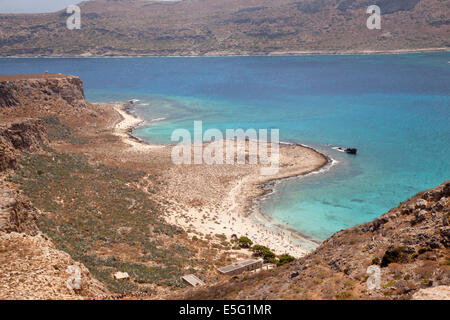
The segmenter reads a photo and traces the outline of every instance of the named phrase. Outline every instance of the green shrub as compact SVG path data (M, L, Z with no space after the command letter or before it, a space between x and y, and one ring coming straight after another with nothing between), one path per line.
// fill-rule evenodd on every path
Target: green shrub
M381 267L386 267L391 263L399 263L403 262L407 259L406 248L404 247L399 247L391 250L387 250L384 255L381 262Z
M288 254L283 254L278 257L279 261L277 262L277 266L281 266L288 263L292 262L296 260L294 257Z
M391 281L390 281L382 285L383 288L388 288L394 285L395 283L395 281L393 280Z
M62 123L61 122L59 118L55 116L51 116L49 117L45 117L40 119L45 123L47 131L48 136L51 142L52 141L56 141L69 139L73 131L70 127Z
M267 262L273 263L277 263L276 258L275 252L274 254L268 247L260 245L255 245L252 247L252 251L253 251L255 255L263 257L263 259Z
M214 236L222 241L226 241L227 239L226 235L224 234L217 234Z
M253 244L252 240L247 237L243 236L238 239L239 246L242 248L250 248Z

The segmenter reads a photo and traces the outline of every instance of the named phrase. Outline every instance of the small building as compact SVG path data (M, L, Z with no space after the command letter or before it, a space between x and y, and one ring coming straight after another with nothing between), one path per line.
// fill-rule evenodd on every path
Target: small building
M272 263L267 263L269 264L264 264L262 270L271 270L277 267L277 265Z
M248 259L220 268L216 269L222 274L230 275L234 275L239 274L246 271L250 271L262 268L263 264L263 260L261 259L256 260L254 259Z
M251 271L251 273L256 273L262 271L272 270L272 269L276 268L276 265L274 264L268 263L270 264L263 264L262 267Z
M129 279L129 274L126 272L117 272L114 274L114 278L117 280L120 280Z
M190 274L182 277L182 279L190 285L194 287L200 286L204 286L205 284L204 282L195 275L194 274Z

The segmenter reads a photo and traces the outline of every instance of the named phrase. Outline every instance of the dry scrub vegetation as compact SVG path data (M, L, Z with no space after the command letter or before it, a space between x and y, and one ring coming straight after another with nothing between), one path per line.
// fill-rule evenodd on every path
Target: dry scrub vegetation
M69 254L75 261L83 263L94 277L105 285L113 293L128 293L136 291L148 291L154 296L185 287L180 276L191 273L196 274L207 282L219 280L214 267L235 261L236 257L231 258L231 245L226 238L220 237L208 240L194 239L179 227L166 223L163 216L163 210L153 198L162 183L160 175L163 160L155 160L150 156L139 162L139 155L125 154L123 142L111 133L116 121L120 120L109 105L87 105L85 109L76 109L61 104L57 110L31 107L21 109L21 118L39 118L44 124L50 144L37 153L24 153L18 158L17 169L9 173L6 182L14 187L38 209L37 227L55 244L56 248ZM131 277L127 280L115 280L113 274L118 271L127 272ZM6 114L14 111L6 109ZM14 120L19 120L16 113Z

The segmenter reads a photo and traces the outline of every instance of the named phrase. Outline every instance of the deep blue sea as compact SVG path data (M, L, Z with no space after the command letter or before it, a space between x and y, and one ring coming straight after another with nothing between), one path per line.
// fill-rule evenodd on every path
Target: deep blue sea
M147 121L146 125L135 130L134 134L145 140L158 143L168 143L173 130L177 128L192 129L194 120L203 120L205 128L279 128L281 140L312 145L338 162L329 171L279 183L274 193L261 202L261 211L279 222L287 224L313 239L322 240L339 230L371 220L416 193L450 179L450 52L391 55L338 55L272 57L120 58L52 59L38 58L22 59L6 58L0 59L0 73L36 73L45 71L79 75L84 81L87 98L93 102L110 102L136 99L135 112ZM356 157L333 150L331 146L356 147L360 151Z

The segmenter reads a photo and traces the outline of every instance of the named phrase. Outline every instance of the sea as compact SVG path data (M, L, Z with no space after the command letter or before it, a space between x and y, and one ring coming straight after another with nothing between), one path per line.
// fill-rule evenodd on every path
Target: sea
M132 132L138 138L152 143L172 144L171 135L175 129L193 129L194 120L202 120L204 128L233 129L279 129L281 141L309 145L333 159L333 165L313 174L281 181L275 184L273 192L261 199L258 205L262 214L278 224L286 226L319 243L337 231L372 220L418 192L435 186L450 179L450 51L405 54L201 57L148 57L56 58L0 58L0 74L56 72L80 76L83 80L87 99L92 102L112 102L133 100L132 112L146 121ZM340 151L335 147L350 147L359 149L357 155L350 155Z

